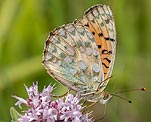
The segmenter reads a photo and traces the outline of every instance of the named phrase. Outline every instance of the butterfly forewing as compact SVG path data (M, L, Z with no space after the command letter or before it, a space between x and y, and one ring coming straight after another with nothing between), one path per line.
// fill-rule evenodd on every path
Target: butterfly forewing
M114 61L115 53L115 45L116 41L115 36L115 27L113 17L111 11L109 7L105 5L96 5L85 12L85 13L82 19L74 21L73 23L66 25L60 27L51 32L45 44L43 58L43 64L46 69L51 76L69 88L78 92L87 93L93 92L97 90L99 86L106 86L107 82L101 82L105 79L111 75L112 69Z
M83 17L79 22L80 23L87 27L93 34L97 45L98 45L98 47L100 55L103 68L104 74L104 79L110 77L112 70L114 62L115 57L116 41L116 32L115 28L114 19L111 11L109 7L110 6L102 5L97 5L93 7L86 11ZM102 84L106 86L108 81L108 80Z

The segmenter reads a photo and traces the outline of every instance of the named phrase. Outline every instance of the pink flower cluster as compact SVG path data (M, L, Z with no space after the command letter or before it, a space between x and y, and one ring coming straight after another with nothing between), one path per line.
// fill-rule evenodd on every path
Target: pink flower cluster
M19 114L20 119L19 117L18 121L21 122L91 122L94 120L88 118L88 113L83 115L81 111L82 110L82 106L79 103L80 99L76 96L75 97L71 94L68 94L65 98L65 100L61 99L58 99L54 101L52 101L51 97L53 96L52 92L54 88L52 86L44 87L43 91L40 93L39 94L38 87L38 82L37 84L32 84L34 85L28 88L26 85L25 87L28 94L28 98L26 100L22 98L16 96L12 96L18 100L15 105L18 105L22 109L21 104L25 104L28 108L28 110L24 111L24 114Z

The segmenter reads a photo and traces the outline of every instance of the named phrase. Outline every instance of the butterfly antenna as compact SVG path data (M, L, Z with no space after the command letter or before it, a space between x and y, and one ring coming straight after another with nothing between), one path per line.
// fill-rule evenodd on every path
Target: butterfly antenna
M131 92L140 90L141 91L146 91L146 90L145 86L144 88L140 88L128 90L116 92L114 92L115 94L127 92Z
M140 90L141 91L146 91L146 90L145 86L144 88L140 88L128 90L117 92L112 93L111 95L115 96L127 101L127 102L132 103L132 101L128 100L127 99L122 97L116 94L127 92L131 92Z
M116 94L111 93L113 94L110 95L118 97L130 103L132 103L132 101L131 100L127 100L127 99L120 96Z

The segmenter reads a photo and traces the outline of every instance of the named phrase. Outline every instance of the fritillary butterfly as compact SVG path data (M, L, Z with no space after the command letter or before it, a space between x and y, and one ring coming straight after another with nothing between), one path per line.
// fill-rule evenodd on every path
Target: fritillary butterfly
M116 32L115 27L114 18L110 9L108 5L99 5L101 4L93 6L86 11L81 19L77 19L72 23L57 28L51 32L47 39L45 44L42 62L48 73L51 76L64 85L80 94L81 97L86 100L91 102L95 102L100 101L100 103L104 104L113 96L104 90L109 80L113 67L115 57L116 47Z

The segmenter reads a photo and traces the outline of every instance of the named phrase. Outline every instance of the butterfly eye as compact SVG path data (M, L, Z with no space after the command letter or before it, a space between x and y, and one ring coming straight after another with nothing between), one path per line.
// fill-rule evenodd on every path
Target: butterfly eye
M109 98L110 94L106 93L105 92L103 99L105 100Z

